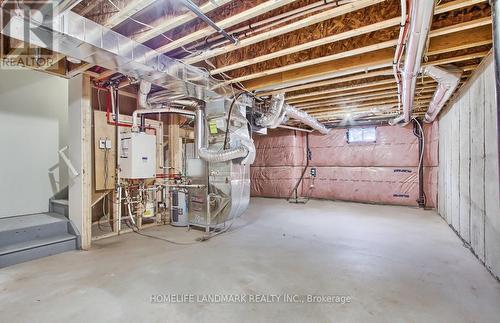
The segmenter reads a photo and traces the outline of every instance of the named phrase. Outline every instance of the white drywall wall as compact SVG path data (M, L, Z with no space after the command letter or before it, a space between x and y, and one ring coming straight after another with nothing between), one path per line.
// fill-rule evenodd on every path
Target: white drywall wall
M67 145L68 103L68 80L59 77L26 69L0 70L0 217L48 211L49 198L67 186L67 169L59 159L58 150Z
M465 241L470 245L473 251L497 277L500 277L500 216L498 158L497 116L496 107L495 79L493 58L490 54L485 60L480 68L453 103L450 110L440 118L439 181L439 212Z

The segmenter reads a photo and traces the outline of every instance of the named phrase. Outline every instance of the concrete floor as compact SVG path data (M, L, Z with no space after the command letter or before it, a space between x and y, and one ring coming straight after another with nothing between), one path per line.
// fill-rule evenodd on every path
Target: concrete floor
M132 322L265 322L363 322L496 322L500 316L500 284L493 278L436 213L401 207L376 206L324 201L311 201L306 205L293 205L281 200L253 199L250 209L242 220L234 225L235 230L203 243L179 246L132 234L97 242L92 250L87 252L70 252L0 270L0 322L87 322L91 321ZM170 303L151 304L152 294L252 294L284 294L342 295L353 297L349 304L315 303L248 303L244 304ZM170 227L148 229L148 233L182 241L191 241L201 233Z

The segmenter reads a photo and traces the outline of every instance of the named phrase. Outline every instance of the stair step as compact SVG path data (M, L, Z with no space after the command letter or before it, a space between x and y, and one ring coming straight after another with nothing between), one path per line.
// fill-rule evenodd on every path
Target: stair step
M49 200L53 203L62 205L69 206L69 202L68 200L60 199L52 199L54 200Z
M63 215L66 217L69 217L69 201L64 199L52 199L54 200L50 200L50 211L56 213Z
M76 249L76 236L67 233L45 238L40 238L35 240L23 242L2 247L0 247L0 268L27 261L56 254L67 251Z
M36 214L4 218L0 219L0 249L9 245L35 240L68 233L68 221L63 215L52 213L43 213L41 214Z

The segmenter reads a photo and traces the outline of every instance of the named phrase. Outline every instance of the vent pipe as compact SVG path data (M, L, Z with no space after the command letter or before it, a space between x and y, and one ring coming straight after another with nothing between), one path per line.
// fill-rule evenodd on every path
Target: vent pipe
M267 112L263 114L260 118L256 119L256 124L261 127L266 128L276 128L286 121L288 117L298 120L323 134L328 134L331 130L327 128L315 118L305 112L285 103L285 98L284 94L272 95L269 108Z
M421 64L434 12L435 0L419 0L417 1L412 1L410 16L410 23L408 31L408 39L406 45L406 50L402 75L402 90L401 97L404 123L409 123L413 112L413 108L417 78L421 67Z
M423 122L432 123L440 112L441 110L459 85L461 76L463 71L454 66L448 67L447 69L435 66L425 66L422 72L423 74L431 77L438 82L437 88L434 94Z

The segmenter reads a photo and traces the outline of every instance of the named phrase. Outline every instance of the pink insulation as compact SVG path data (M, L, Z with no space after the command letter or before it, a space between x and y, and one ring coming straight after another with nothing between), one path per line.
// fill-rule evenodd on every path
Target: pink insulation
M291 194L293 188L298 181L303 170L303 167L291 167L251 167L251 192L252 196L265 197L288 198ZM302 194L301 187L300 185L298 189L298 195Z
M377 143L348 144L347 140L347 129L335 129L328 135L314 134L310 135L310 145L313 155L312 166L364 166L368 167L375 166L414 166L418 164L418 143L417 139L413 134L411 127L377 127Z
M427 166L438 167L439 157L439 122L434 122L430 124L424 124L424 136L426 148L424 152L424 165Z
M312 159L301 186L302 196L325 199L416 206L418 197L418 180L417 167L419 162L418 141L414 135L412 126L403 127L377 126L377 143L347 144L346 129L335 129L328 136L315 133L309 134L309 143L312 154ZM268 136L254 136L257 149L257 160L252 169L252 196L288 197L306 164L305 145L306 147L305 133L284 130L270 132ZM435 207L437 195L438 135L438 122L424 125L426 148L424 156L424 186L428 206ZM317 178L310 178L310 167L316 168Z
M305 165L305 135L303 132L299 132L279 129L280 130L271 131L265 136L257 135L254 137L257 155L253 166L300 166Z

